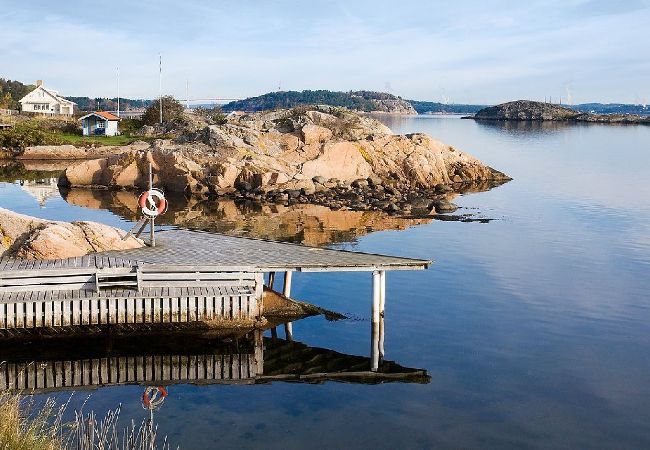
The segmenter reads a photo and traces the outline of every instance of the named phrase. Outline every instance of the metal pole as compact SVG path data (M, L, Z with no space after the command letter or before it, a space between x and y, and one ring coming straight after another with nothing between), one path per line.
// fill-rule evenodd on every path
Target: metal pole
M119 66L117 69L117 117L120 117L120 77Z
M159 55L159 123L162 124L163 122L163 111L162 90L162 57L163 56Z
M154 224L155 218L151 216L150 221L150 243L151 247L155 247L155 222ZM150 192L153 188L153 176L152 165L153 164L149 163L149 190Z

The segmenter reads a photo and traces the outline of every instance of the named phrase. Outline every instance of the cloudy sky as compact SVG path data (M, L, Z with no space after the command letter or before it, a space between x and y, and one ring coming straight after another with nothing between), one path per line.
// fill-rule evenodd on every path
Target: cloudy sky
M650 0L437 1L329 0L263 0L216 1L181 0L88 2L72 1L0 0L0 77L33 83L37 78L66 95L116 96L116 68L120 71L122 97L151 98L158 95L158 54L163 54L163 92L184 99L187 81L191 98L241 98L281 89L386 90L406 98L461 103L495 103L516 99L570 98L575 103L592 101L641 103L650 101Z

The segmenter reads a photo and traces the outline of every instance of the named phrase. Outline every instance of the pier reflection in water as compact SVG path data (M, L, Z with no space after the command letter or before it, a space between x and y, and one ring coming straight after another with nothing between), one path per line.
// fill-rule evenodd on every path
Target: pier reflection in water
M403 367L394 362L383 360L383 335L373 326L370 356L349 355L325 348L314 347L289 339L280 339L274 329L271 337L263 337L263 331L257 330L239 336L217 337L210 333L170 335L157 334L125 335L107 336L103 333L81 337L60 337L39 335L25 341L25 335L20 336L0 349L0 390L41 393L69 390L93 389L106 386L129 384L141 384L147 386L167 386L175 384L255 384L279 381L314 383L330 381L370 384L399 381L403 382L428 383L430 379L425 370Z

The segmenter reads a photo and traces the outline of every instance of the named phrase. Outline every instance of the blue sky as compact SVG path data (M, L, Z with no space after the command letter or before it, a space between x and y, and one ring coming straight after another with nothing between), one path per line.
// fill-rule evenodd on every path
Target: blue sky
M592 101L650 103L650 0L478 1L283 1L137 1L114 0L107 2L0 0L0 77L32 82L39 78L65 95L116 96L116 67L120 68L121 96L133 98L151 98L158 95L158 54L163 53L163 92L184 99L187 80L191 98L245 97L281 89L386 90L406 98L463 103L495 103L516 99L571 98L573 103Z

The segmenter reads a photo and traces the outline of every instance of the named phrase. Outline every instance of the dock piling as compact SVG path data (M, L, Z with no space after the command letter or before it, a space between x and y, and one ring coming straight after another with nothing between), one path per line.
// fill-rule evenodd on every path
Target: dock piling
M290 298L291 293L292 273L291 271L286 271L284 276L283 293L284 296ZM292 341L293 337L292 322L288 322L284 324L285 336L288 341Z

